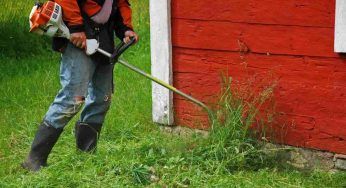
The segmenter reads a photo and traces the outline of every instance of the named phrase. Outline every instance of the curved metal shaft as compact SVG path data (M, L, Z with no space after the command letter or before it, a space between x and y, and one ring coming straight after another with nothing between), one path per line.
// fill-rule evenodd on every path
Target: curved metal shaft
M164 87L181 96L185 98L198 105L204 109L209 113L207 114L212 114L212 112L209 108L209 107L205 105L205 104L193 97L181 91L174 87L159 79L145 72L130 64L123 60L119 59L118 62L120 64L142 75L147 78Z
M123 60L119 59L118 58L118 63L143 76L166 88L179 95L185 98L201 107L208 113L209 119L211 121L212 125L213 126L215 118L213 113L208 106L207 106L202 102L191 96L183 92L163 81L153 76L134 66ZM101 49L97 49L97 51L98 51L104 55L111 58L112 56L113 55Z

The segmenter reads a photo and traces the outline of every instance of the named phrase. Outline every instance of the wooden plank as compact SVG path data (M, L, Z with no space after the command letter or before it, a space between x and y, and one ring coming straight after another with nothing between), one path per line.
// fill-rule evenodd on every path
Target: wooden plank
M177 18L201 20L214 20L249 23L284 25L308 26L319 27L334 27L334 20L335 0L286 0L282 1L272 0L205 0L202 1L198 0L174 0L172 3L172 14L173 18Z
M334 48L335 52L341 53L345 53L346 51L346 1L344 0L336 0L335 28L335 43Z
M318 56L327 57L338 57L338 55L333 52L333 44L334 28L322 28L291 26L280 26L251 24L211 21L188 20L180 19L173 19L173 46L197 49L206 49L232 51L244 51L244 49L256 53L270 54L293 55Z
M346 59L342 58L331 58L309 57L278 55L271 55L251 54L244 55L234 52L221 51L203 50L179 48L175 47L173 52L173 57L175 61L173 68L174 73L191 73L187 75L192 77L195 76L201 77L210 75L217 77L212 80L220 79L221 73L228 72L237 75L237 79L241 79L246 74L252 75L253 73L270 72L274 71L278 74L283 75L285 79L293 82L310 84L314 83L324 86L329 85L335 87L346 87L346 82L343 81L346 74ZM257 70L254 72L250 69ZM183 83L175 83L179 85Z
M317 139L312 139L306 143L305 142L305 147L313 148L321 150L329 151L341 154L345 154L346 156L346 140L341 140L337 138L333 137L329 138L322 138L324 137ZM319 133L321 134L312 134L312 136L319 136L319 135L323 136L323 133ZM290 141L286 142L289 143Z
M208 117L206 113L199 108L192 104L188 101L181 99L175 98L174 101L175 117L175 121L177 125L191 128L196 129L203 129L207 130L209 128L208 121Z
M162 0L158 1L154 0L150 0L150 17L151 39L151 69L152 75L172 85L172 47L171 38L171 19L170 12L171 14L170 4L171 4L170 0ZM153 119L154 122L162 124L171 125L174 123L173 112L173 95L170 91L155 83L152 83L152 99L153 103L152 107Z

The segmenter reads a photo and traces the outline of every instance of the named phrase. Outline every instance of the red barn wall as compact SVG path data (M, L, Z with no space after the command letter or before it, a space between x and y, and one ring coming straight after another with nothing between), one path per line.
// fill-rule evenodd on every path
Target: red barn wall
M291 145L325 150L346 154L346 59L340 55L333 52L335 5L335 0L288 0L282 1L270 0L172 0L173 69L174 77L174 84L180 89L189 93L206 102L215 101L215 96L220 90L220 72L225 71L238 82L244 82L250 76L256 75L256 80L269 74L276 75L278 82L275 93L276 111L280 114L278 118L278 124L286 126L282 142ZM174 99L176 123L187 126L196 126L196 122L206 122L206 115L192 104L175 95Z

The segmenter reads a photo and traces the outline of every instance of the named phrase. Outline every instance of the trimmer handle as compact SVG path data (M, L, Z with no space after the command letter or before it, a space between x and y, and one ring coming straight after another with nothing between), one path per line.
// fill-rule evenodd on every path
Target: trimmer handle
M127 43L126 43L122 41L115 49L114 53L113 53L111 58L111 62L116 62L121 55L123 53L136 42L136 38L135 37L131 37L129 42Z

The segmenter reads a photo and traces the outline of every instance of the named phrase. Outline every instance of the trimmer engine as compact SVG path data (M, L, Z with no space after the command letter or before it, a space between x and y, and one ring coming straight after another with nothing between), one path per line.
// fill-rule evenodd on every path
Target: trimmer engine
M30 25L30 32L35 33L41 35L46 35L50 37L59 37L70 38L70 34L68 29L66 25L64 23L62 19L62 7L58 4L52 1L48 1L43 4L42 5L37 3L32 9L32 10L29 17Z

